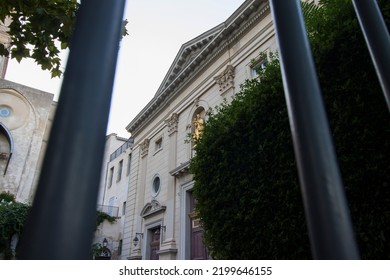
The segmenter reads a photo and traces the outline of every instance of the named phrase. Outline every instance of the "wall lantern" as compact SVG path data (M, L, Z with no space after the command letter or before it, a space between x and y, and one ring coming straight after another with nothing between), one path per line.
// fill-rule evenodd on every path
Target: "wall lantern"
M138 247L137 246L139 242L138 236L140 236L140 238L143 238L143 233L136 233L136 235L134 239L133 238L133 243L134 247Z
M104 248L106 248L108 244L108 242L106 238L104 238L102 243Z

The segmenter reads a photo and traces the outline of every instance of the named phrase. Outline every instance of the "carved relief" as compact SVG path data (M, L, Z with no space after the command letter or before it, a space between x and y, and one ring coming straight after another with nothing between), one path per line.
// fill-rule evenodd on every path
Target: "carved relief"
M173 113L172 115L166 122L168 126L168 134L170 135L177 131L178 125L178 121L179 117L177 113Z
M148 153L149 148L149 144L150 140L149 139L145 139L143 142L143 143L140 144L141 152L141 157L145 157Z
M222 74L221 74L214 78L216 82L219 86L220 88L219 90L221 94L225 93L229 89L234 87L234 79L235 75L234 74L234 68L232 65L228 65Z
M142 210L141 211L140 216L144 218L146 218L154 214L165 212L166 208L167 207L162 205L156 200L154 199L150 202L146 203Z
M197 97L196 99L195 97L194 103L195 107L198 107L199 105L199 97Z

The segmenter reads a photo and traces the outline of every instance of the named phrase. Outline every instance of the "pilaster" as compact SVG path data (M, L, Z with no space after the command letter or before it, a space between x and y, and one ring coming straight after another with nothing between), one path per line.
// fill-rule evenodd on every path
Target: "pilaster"
M177 249L175 235L175 201L176 185L176 181L174 176L168 176L168 191L166 204L167 208L164 222L165 228L164 238L161 245L159 253L160 259L169 260L176 259ZM168 128L169 142L169 146L168 167L170 171L176 167L177 145L177 130L179 118L179 114L173 113L171 117L166 121Z
M143 231L143 219L140 214L144 206L145 194L146 175L147 161L147 157L149 149L149 139L146 138L139 146L140 152L139 179L137 183L137 191L136 206L136 210L134 214L135 217L134 222L135 226L133 228L134 232L132 237L131 235L130 239L132 241L134 237L135 239L136 233L140 233L144 234ZM144 239L141 237L139 241L137 246L135 246L131 243L131 248L130 255L129 259L142 259L142 253L141 249L143 246Z

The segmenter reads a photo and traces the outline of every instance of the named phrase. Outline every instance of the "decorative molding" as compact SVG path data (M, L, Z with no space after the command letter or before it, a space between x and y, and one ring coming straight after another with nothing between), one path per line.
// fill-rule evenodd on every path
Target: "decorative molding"
M173 113L171 117L167 120L166 121L166 122L168 126L168 134L171 135L176 132L177 132L178 126L179 115L177 113Z
M142 260L142 255L135 255L137 256L133 256L127 257L127 260Z
M223 73L215 77L214 79L219 86L219 91L221 95L225 93L228 90L232 88L234 88L234 78L235 76L234 71L234 67L231 65L227 65L227 66Z
M145 139L140 145L141 151L141 156L142 158L148 155L149 147L150 140L149 139Z
M161 255L174 255L174 256L176 255L178 250L176 249L178 248L169 248L167 249L162 249L158 251L157 250L157 254L160 256ZM174 260L176 259L171 259Z
M153 199L152 201L147 203L143 208L140 214L141 217L146 218L152 215L159 213L165 212L166 208L166 206L162 206L157 200Z
M199 97L196 97L194 100L194 106L197 107L199 106Z
M8 153L4 152L0 152L0 159L7 159L8 157Z
M184 174L188 172L189 170L190 165L190 161L188 161L184 163L179 164L181 165L177 167L168 173L171 173L169 174L176 177Z

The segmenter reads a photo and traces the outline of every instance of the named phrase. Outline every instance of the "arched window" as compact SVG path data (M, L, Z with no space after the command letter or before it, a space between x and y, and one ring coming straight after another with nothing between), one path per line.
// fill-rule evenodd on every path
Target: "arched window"
M5 175L8 168L9 163L13 153L14 145L12 136L8 129L0 122L0 156L1 166L3 166L3 160L4 162L4 170L3 174Z

